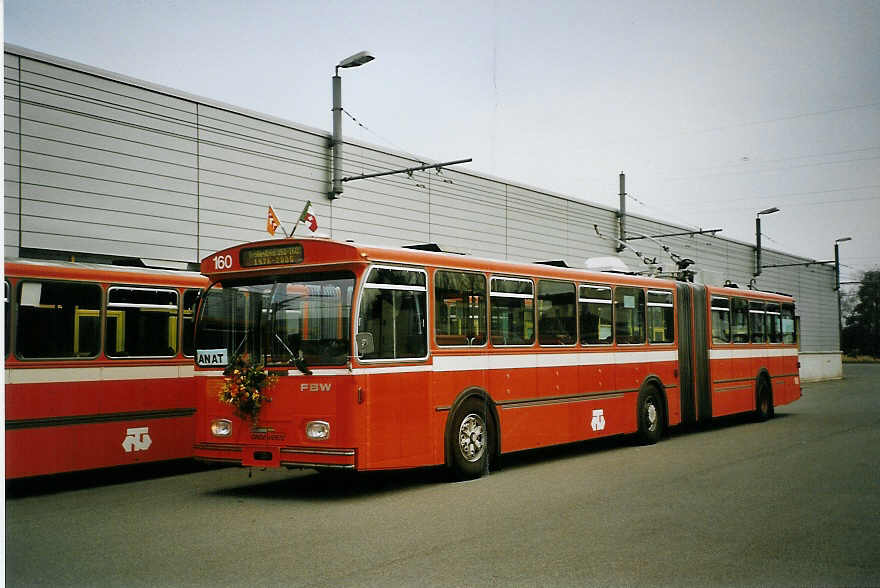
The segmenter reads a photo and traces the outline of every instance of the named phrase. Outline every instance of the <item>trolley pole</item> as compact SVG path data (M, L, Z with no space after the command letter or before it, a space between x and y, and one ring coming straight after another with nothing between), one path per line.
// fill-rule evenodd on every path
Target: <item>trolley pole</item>
M623 242L626 241L626 233L625 229L626 219L626 202L625 179L625 175L622 171L619 175L619 209L618 213L619 223L619 241ZM619 244L616 248L617 253L623 251L624 246Z

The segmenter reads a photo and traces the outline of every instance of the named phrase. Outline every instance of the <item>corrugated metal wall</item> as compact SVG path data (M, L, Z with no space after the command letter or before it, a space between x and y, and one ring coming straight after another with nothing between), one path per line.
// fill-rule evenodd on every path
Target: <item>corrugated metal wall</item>
M329 134L33 52L7 47L5 58L5 255L18 257L21 248L143 258L154 264L172 266L195 262L214 251L241 242L265 238L266 209L270 204L289 228L309 198L323 234L377 245L434 242L448 248L490 258L529 260L565 259L570 265L580 265L588 257L614 254L614 244L595 235L594 224L607 236L617 235L615 211L481 175L446 169L395 175L346 183L342 198L331 202L326 196L330 173ZM838 346L837 311L833 267L815 266L766 269L757 284L760 288L794 294L800 302L803 351L834 351ZM750 245L701 234L663 239L675 252L694 259L708 277L747 285L753 271L754 251ZM364 145L345 144L344 176L417 166L420 159ZM654 235L687 229L630 215L627 232ZM657 244L641 239L632 244L671 267ZM764 264L799 263L803 258L767 251ZM632 268L640 265L633 255L623 254Z

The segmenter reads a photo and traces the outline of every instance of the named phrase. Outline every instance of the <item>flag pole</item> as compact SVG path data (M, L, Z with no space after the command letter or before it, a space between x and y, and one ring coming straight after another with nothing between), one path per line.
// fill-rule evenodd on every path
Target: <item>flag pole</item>
M311 201L308 199L301 213L298 217L294 226L290 233L291 238L292 237L296 229L307 213L311 205Z

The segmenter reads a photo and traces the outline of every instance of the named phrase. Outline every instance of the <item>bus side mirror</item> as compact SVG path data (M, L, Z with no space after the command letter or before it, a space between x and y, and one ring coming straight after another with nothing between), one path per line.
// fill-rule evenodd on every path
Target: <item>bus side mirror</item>
M372 333L366 332L356 333L357 356L360 357L370 354L374 352L374 342Z

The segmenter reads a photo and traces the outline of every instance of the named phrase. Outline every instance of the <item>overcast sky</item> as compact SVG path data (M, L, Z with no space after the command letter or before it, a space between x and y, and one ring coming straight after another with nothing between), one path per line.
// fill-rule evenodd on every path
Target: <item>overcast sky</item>
M363 67L343 71L343 107L368 128L343 120L345 136L439 161L473 157L467 168L574 198L617 207L618 172L627 173L628 211L693 227L723 228L722 236L753 243L755 212L775 205L782 210L763 220L765 247L821 260L832 259L834 239L851 235L853 241L840 245L844 281L880 264L880 1L575 2L451 1L265 1L5 0L6 42L325 130L331 128L331 77L335 63L359 50L370 50L377 59Z

